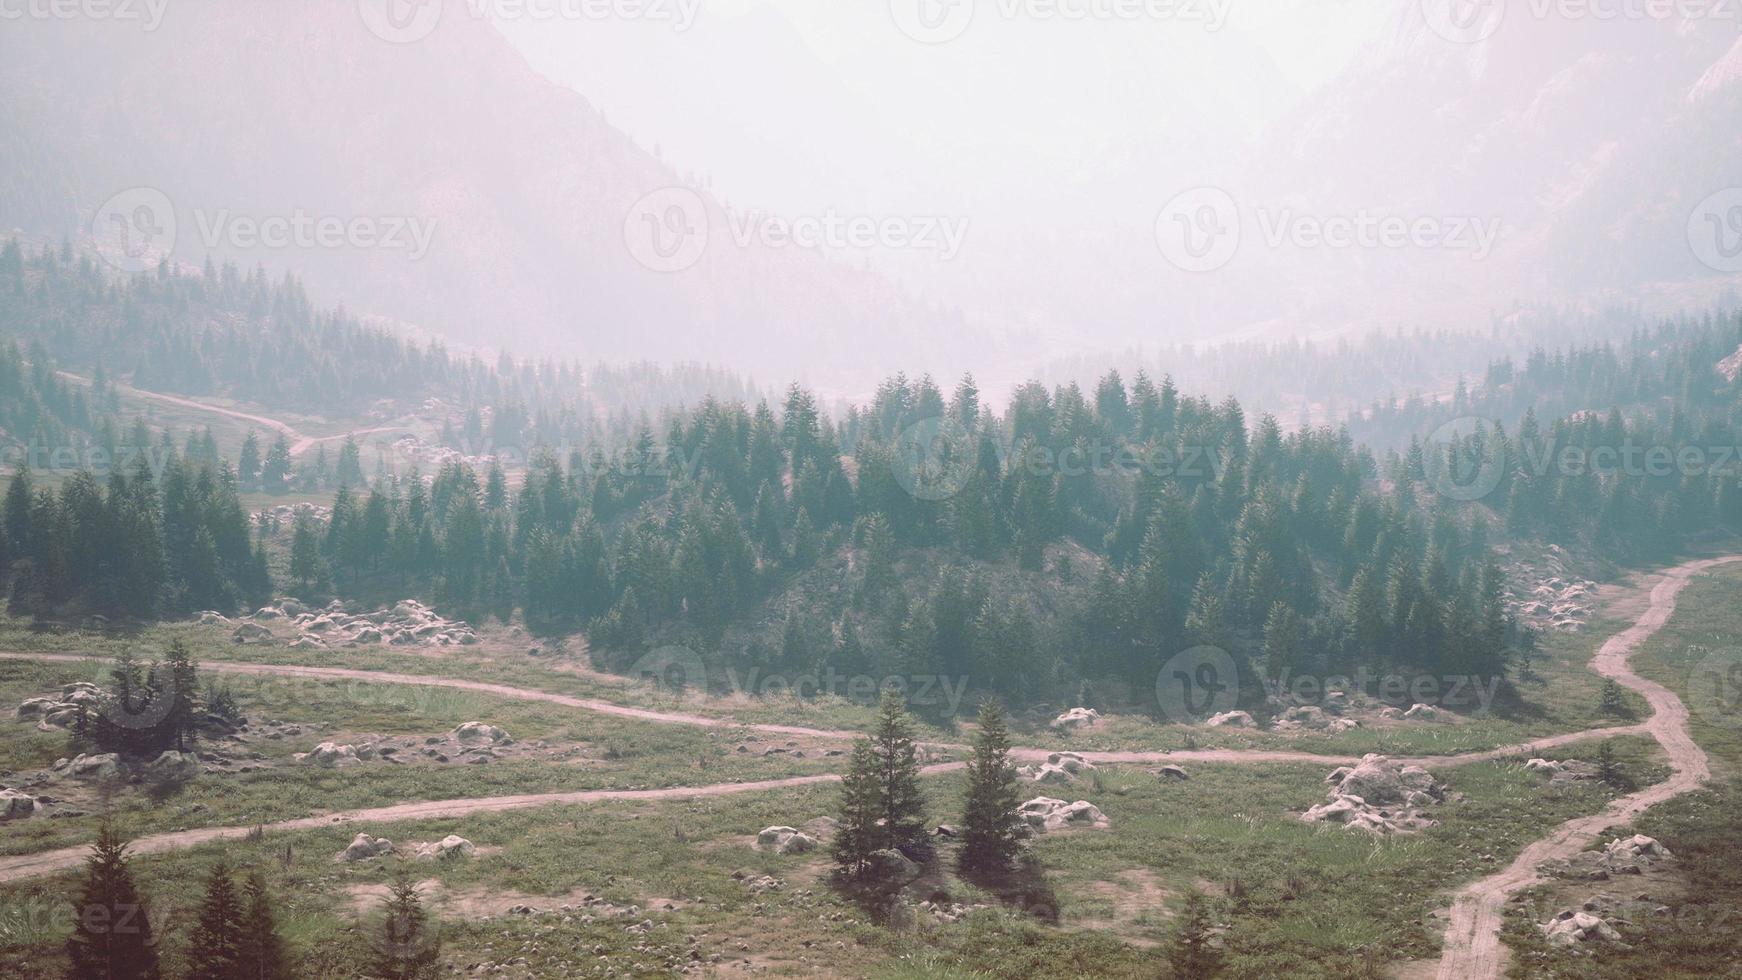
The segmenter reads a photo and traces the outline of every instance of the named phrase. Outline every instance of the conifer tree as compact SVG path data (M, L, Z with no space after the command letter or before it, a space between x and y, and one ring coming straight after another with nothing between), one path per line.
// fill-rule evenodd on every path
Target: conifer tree
M920 791L917 759L911 724L900 696L891 691L883 695L871 742L871 750L875 761L879 787L882 827L886 840L884 846L899 849L915 859L929 855L930 849L924 826L924 801Z
M1216 976L1220 968L1221 954L1210 944L1212 924L1209 905L1203 894L1195 890L1189 894L1179 919L1181 923L1168 954L1168 961L1174 977L1180 980L1203 980Z
M240 976L243 942L243 910L228 863L221 858L211 871L189 947L191 963L190 980L228 980Z
M1009 758L1010 740L1002 711L996 701L989 699L982 703L978 713L979 729L968 766L969 782L962 827L963 847L959 856L959 865L964 872L1003 873L1012 867L1029 831L1019 812L1019 791L1015 769Z
M243 898L241 941L238 977L244 980L288 980L292 975L287 952L279 932L270 894L263 875L258 869L248 876Z
M413 883L404 878L390 885L390 894L377 927L374 944L376 952L371 975L385 980L419 980L436 976L440 949L438 932L431 924Z
M107 821L101 827L86 866L86 875L75 909L74 928L65 945L70 964L68 980L156 980L161 976L149 912L131 875L125 846Z
M851 879L862 879L867 872L870 855L884 846L882 829L878 824L881 814L881 795L876 762L869 740L860 740L853 745L847 771L843 776L840 814L832 849L840 874Z

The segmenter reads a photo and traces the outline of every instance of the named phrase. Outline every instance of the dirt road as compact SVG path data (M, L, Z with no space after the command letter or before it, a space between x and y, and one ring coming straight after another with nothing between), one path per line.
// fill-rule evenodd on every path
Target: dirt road
M222 407L182 397L147 391L116 383L117 390L129 396L223 416L251 423L282 434L290 445L291 456L299 456L321 443L344 439L347 435L356 436L405 429L405 426L383 426L354 430L342 435L316 437L304 435L287 423L268 417ZM59 376L78 383L89 385L88 379L60 370Z
M1699 787L1709 776L1708 757L1689 735L1687 708L1672 691L1635 675L1628 658L1666 623L1675 610L1677 596L1694 575L1716 566L1742 560L1742 555L1689 562L1667 571L1651 590L1649 606L1632 626L1606 641L1592 661L1592 669L1645 696L1654 714L1640 729L1653 735L1667 754L1674 772L1669 780L1615 801L1601 813L1563 823L1551 835L1526 847L1508 868L1463 888L1455 896L1437 976L1441 980L1478 980L1501 977L1503 952L1499 939L1505 902L1510 896L1541 881L1537 870L1544 861L1572 856L1593 844L1604 831L1628 822L1649 807Z

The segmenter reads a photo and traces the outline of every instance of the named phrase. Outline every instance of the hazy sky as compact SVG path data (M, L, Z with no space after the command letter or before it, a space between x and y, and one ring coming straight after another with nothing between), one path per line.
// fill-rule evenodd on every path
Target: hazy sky
M807 0L659 0L661 13L641 19L532 17L499 7L493 19L537 69L583 93L623 130L683 172L693 172L730 204L792 216L828 213L957 216L972 221L968 246L949 262L932 252L880 250L868 259L931 297L1006 323L1047 327L1059 314L1044 308L1050 286L1023 293L1039 261L1059 267L1074 240L1105 265L1104 234L1143 231L1168 195L1235 167L1264 126L1341 68L1396 10L1365 0L1188 0L1175 16L1064 20L1044 1L980 0L961 35L942 43L920 43L901 30L902 7L941 0L864 0L849 4ZM1106 9L1111 0L1058 0L1061 9ZM1091 268L1057 273L1087 283Z

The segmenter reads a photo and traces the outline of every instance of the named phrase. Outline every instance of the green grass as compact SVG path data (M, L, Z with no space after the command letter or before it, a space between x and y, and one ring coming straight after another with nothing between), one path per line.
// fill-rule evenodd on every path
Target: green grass
M1617 925L1629 949L1607 947L1594 956L1573 956L1545 944L1534 926L1561 910L1548 889L1536 889L1508 918L1504 939L1515 951L1510 976L1528 978L1594 978L1606 980L1647 976L1668 980L1736 976L1742 951L1742 867L1735 860L1735 844L1742 831L1742 692L1732 680L1727 688L1714 688L1711 666L1742 665L1742 568L1732 565L1695 579L1681 595L1675 617L1634 655L1637 672L1676 691L1690 706L1690 728L1696 741L1709 752L1714 778L1706 789L1678 797L1646 812L1629 828L1619 828L1603 840L1638 832L1657 838L1677 856L1683 873L1677 894L1663 899L1671 912ZM1626 879L1601 886L1602 890L1628 899L1646 887Z

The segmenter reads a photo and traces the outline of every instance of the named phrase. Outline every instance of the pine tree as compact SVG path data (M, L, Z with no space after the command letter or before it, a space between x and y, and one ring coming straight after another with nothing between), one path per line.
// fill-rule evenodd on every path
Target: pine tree
M1598 712L1606 716L1622 718L1631 717L1632 713L1625 699L1622 688L1614 678L1606 678L1602 685Z
M289 980L292 972L282 938L279 934L270 895L263 874L257 870L249 875L243 900L241 940L238 977L244 980Z
M418 980L436 976L440 947L438 932L431 924L412 881L401 879L390 886L390 894L375 936L376 957L370 975L385 980Z
M306 512L298 512L292 538L290 565L291 576L297 580L304 594L308 592L312 584L321 579L321 545L311 518Z
M125 845L106 821L100 828L91 857L87 860L86 877L77 903L73 934L66 940L66 952L70 961L69 980L157 980L160 974L148 910L139 893L129 869Z
M166 744L172 743L177 751L184 752L198 736L198 726L201 714L200 690L197 670L184 643L178 639L171 642L166 658L167 686L160 696L171 700L160 726L161 732L160 740Z
M1028 833L1028 826L1019 813L1019 792L1015 769L1009 759L1010 741L1002 711L995 701L989 699L981 704L978 715L979 730L968 767L969 782L962 827L963 847L959 856L959 867L965 872L1002 873L1011 869Z
M898 849L916 859L930 855L930 846L924 827L924 801L920 791L918 767L912 729L901 697L893 692L886 692L882 699L871 743L879 785L882 827L886 840L884 846Z
M1604 741L1599 746L1597 764L1597 777L1606 786L1619 791L1625 791L1633 788L1633 782L1619 762L1614 758L1612 746L1609 741Z
M221 858L212 869L200 907L197 922L190 941L190 980L229 980L240 975L243 941L243 910L227 862Z
M268 450L261 469L261 490L271 494L282 494L287 488L286 482L291 472L292 462L289 443L285 435L281 431Z
M1219 972L1221 953L1210 944L1212 924L1209 905L1203 894L1195 890L1188 895L1180 917L1180 925L1168 954L1168 960L1173 976L1179 980L1202 980L1213 977Z
M847 772L843 775L840 814L832 849L840 873L847 878L857 880L866 876L870 854L884 847L884 836L878 823L881 813L881 795L876 760L868 740L860 740L853 745Z

